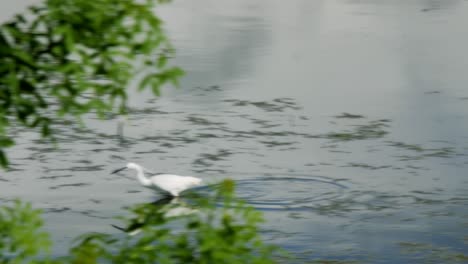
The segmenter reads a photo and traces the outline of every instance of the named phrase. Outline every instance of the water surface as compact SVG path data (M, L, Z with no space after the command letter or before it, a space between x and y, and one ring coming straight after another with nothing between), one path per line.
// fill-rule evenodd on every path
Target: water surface
M113 118L103 121L88 117L89 129L59 124L57 148L39 140L35 133L19 131L18 144L10 153L14 169L2 174L0 190L2 200L20 197L45 210L46 226L59 243L54 250L60 255L72 239L82 232L99 231L115 233L113 217L123 213L125 206L158 199L157 195L142 189L134 179L117 177L108 173L129 161L137 162L155 170L194 175L212 183L230 177L237 182L239 196L263 212L267 222L261 227L266 240L292 251L298 258L297 263L321 259L381 263L464 263L468 254L468 180L466 175L468 163L468 76L466 72L468 65L468 2L459 0L393 0L371 1L362 0L226 1L197 1L179 0L158 10L177 49L176 63L188 71L179 89L166 88L161 98L152 98L149 93L137 93L131 90L131 110L124 124L124 140L116 135L118 119Z

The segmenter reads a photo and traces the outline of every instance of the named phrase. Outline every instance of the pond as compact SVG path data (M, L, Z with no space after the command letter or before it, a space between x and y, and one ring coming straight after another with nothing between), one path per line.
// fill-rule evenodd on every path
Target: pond
M178 0L159 9L178 54L174 63L187 70L180 89L166 88L159 99L130 88L131 110L126 119L98 120L91 116L87 118L88 129L65 124L58 126L58 144L54 146L40 140L37 134L19 129L16 146L9 152L13 169L2 173L0 180L0 199L5 200L20 197L45 211L46 229L51 232L56 243L54 254L61 255L76 236L84 232L96 231L118 233L111 225L119 222L113 218L132 204L157 200L158 196L142 188L130 173L127 178L110 175L111 171L133 161L155 170L197 176L209 183L228 178L237 181L237 194L263 213L266 221L262 226L262 233L267 241L285 248L297 256L298 263L316 260L356 261L362 263L466 263L468 252L468 54L468 2L461 0L297 0L291 1L229 0ZM15 1L17 12L32 1ZM123 138L116 135L119 122L123 125ZM2 19L11 14L2 11Z

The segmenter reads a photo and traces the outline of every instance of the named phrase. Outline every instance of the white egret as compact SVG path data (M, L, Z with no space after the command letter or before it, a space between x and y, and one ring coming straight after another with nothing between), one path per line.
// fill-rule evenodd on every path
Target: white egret
M137 178L140 183L145 187L155 190L164 192L176 197L182 192L190 188L201 184L202 180L198 178L190 176L182 176L170 174L160 173L162 174L155 174L149 177L145 177L144 171L150 172L143 167L135 163L128 163L126 167L118 169L112 172L112 174L116 173L125 169L133 169L137 171Z

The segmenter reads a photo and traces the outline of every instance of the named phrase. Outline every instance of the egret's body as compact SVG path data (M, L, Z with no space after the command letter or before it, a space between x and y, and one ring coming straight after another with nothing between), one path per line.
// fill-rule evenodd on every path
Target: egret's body
M170 174L156 174L150 177L146 177L144 172L145 170L143 167L135 163L128 163L126 167L117 170L112 173L116 173L124 169L133 169L137 171L137 179L143 186L157 191L161 191L177 197L182 192L190 188L201 184L202 180L198 178L190 176L182 176Z

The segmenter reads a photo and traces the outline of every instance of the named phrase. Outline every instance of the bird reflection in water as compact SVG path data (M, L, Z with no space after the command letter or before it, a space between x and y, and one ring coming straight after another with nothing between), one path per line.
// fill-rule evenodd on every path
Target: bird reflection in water
M127 227L122 227L112 224L113 227L124 232L128 233L130 235L135 235L139 233L143 227L147 225L157 224L164 224L168 219L184 216L190 215L198 212L198 209L194 208L187 203L183 201L180 197L166 196L162 198L151 203L137 205L132 211L136 214L136 218L130 219Z

